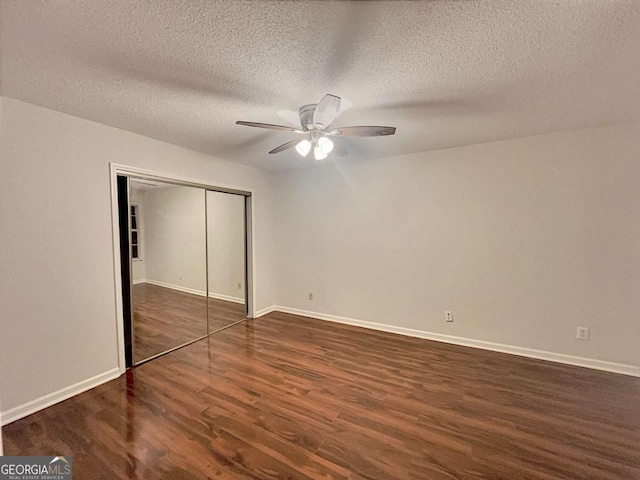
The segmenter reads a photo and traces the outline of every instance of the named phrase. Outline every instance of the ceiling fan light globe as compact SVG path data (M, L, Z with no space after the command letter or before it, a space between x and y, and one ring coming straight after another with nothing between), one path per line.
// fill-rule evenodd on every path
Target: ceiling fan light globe
M327 155L333 150L334 146L333 142L329 139L325 137L321 137L318 141L318 145L324 154Z
M318 161L323 160L327 158L327 154L317 145L314 148L314 157L316 161Z
M296 150L301 156L306 157L309 152L311 148L311 142L310 142L306 139L303 140L297 143L295 148Z

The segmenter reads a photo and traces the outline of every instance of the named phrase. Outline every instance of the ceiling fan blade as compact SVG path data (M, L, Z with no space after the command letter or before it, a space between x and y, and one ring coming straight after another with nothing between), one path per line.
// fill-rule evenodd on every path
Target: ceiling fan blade
M296 139L279 146L270 151L269 154L273 154L278 153L293 147L298 143L301 141L298 139Z
M333 151L337 156L342 157L346 156L349 153L347 149L344 145L340 143L335 140L333 140L333 142L334 146Z
M326 94L322 99L317 106L313 116L313 124L321 124L324 128L328 128L335 119L339 117L341 98L330 94Z
M292 127L286 126L277 125L261 123L241 121L237 121L236 124L241 125L262 128L267 129L280 130L292 132L297 133L308 133L301 130Z
M392 135L396 132L396 127L380 126L353 126L349 127L342 127L326 133L326 135L337 136L379 136Z
M280 110L275 113L288 122L295 126L299 128L300 126L300 118L298 110Z

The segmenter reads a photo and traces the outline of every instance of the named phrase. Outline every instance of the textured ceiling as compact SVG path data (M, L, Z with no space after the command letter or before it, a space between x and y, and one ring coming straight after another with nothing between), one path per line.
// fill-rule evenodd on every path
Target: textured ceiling
M389 125L398 127L394 137L348 139L345 143L352 153L347 159L359 160L555 131L640 120L640 3L636 0L546 1L334 2L102 0L68 1L0 0L0 94L245 164L276 169L313 164L313 160L301 158L292 150L273 156L266 152L295 136L234 125L235 120L287 124L276 112L316 102L327 92L343 97L353 104L334 125Z

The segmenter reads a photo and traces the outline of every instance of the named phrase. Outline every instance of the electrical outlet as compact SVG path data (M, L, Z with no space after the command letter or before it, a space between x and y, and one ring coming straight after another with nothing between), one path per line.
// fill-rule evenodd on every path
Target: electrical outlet
M184 278L183 277L181 273L179 274L178 275L179 280L180 279Z
M577 327L577 329L576 338L582 340L588 340L589 338L589 328L585 327Z
M445 318L446 322L453 322L452 312L450 311L445 311Z
M308 295L308 299L312 301L313 299L313 293L309 293Z
M238 285L238 289L241 289L242 288L241 283L236 284Z

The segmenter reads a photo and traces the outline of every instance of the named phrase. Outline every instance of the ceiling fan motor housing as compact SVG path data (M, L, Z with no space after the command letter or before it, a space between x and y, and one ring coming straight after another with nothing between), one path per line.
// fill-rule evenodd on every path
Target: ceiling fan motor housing
M313 118L314 114L318 104L307 104L309 105L302 106L299 110L299 114L301 125L303 129L308 131L314 129Z

